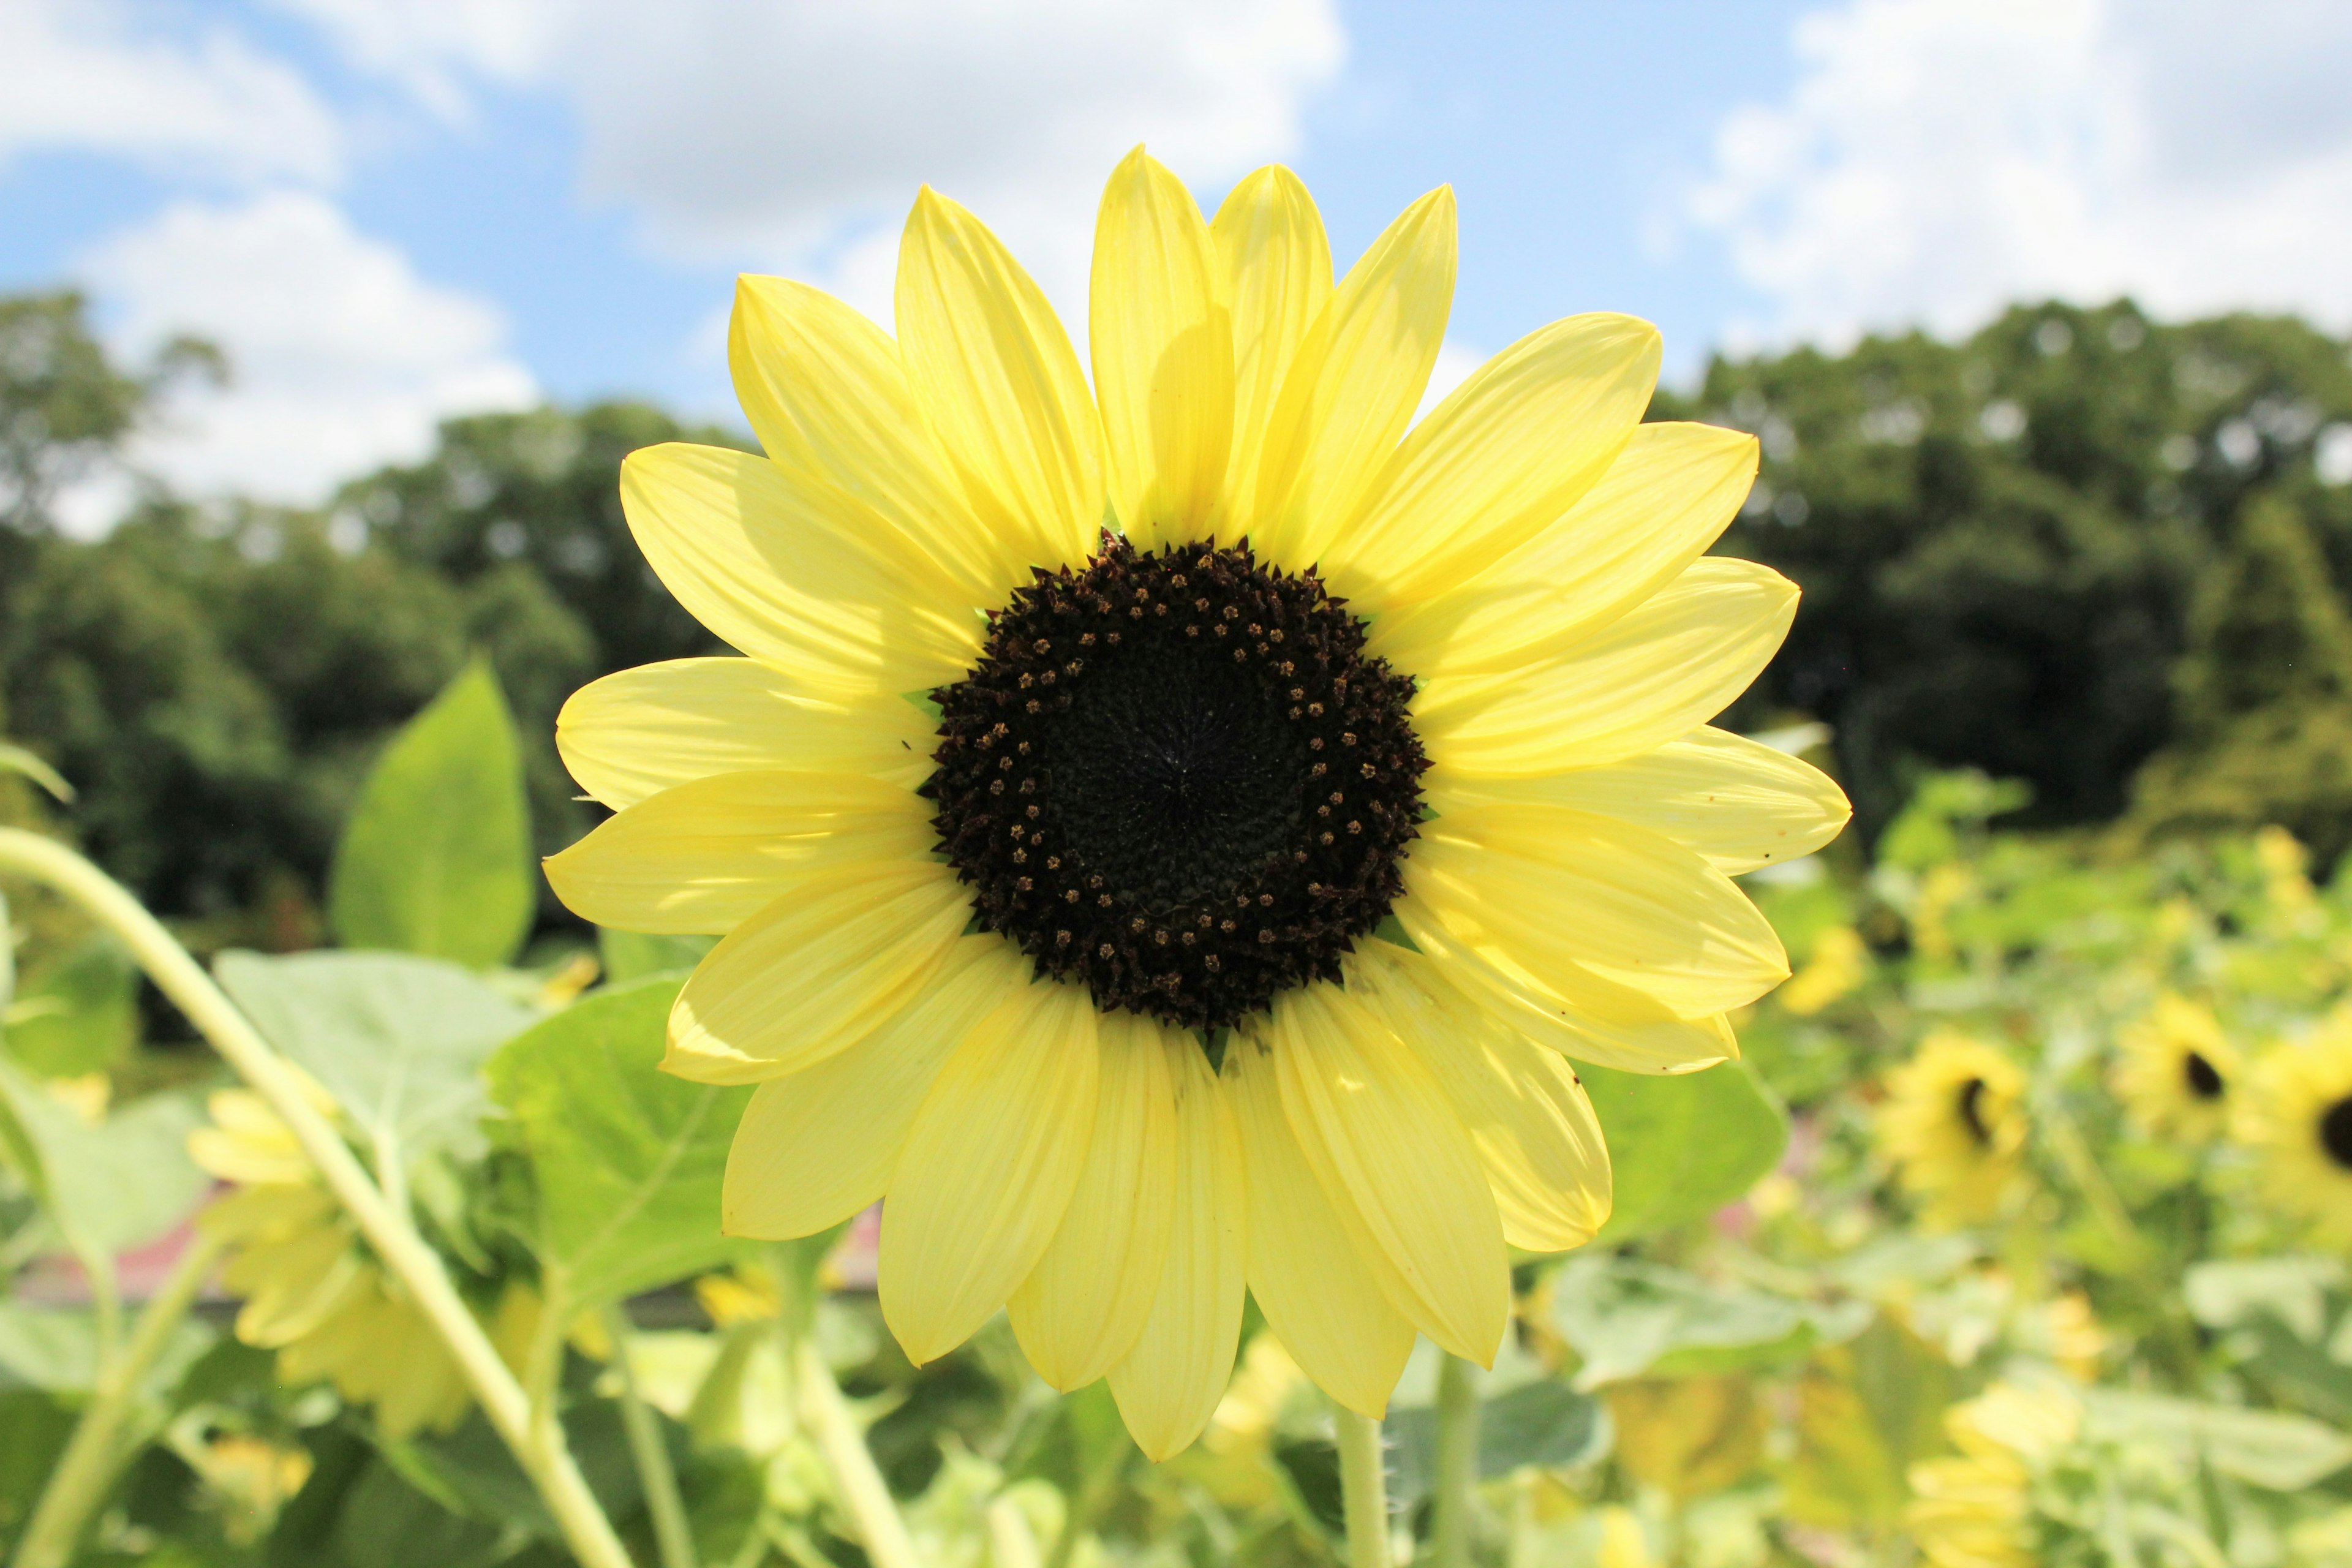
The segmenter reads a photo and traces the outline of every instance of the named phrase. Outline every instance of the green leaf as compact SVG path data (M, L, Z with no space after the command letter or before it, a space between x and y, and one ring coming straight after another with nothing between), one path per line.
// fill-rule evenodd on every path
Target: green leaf
M496 1047L530 1024L538 1015L457 964L428 958L378 952L317 952L278 957L231 951L215 961L216 978L269 1043L316 1078L370 1139L391 1142L410 1163L438 1149L468 1155L483 1147L478 1119L486 1104L478 1069Z
M2319 1256L2284 1256L2269 1258L2205 1261L2191 1266L2183 1276L2183 1297L2193 1317L2207 1328L2231 1329L2263 1314L2273 1316L2304 1341L2317 1342L2325 1334L2327 1293L2343 1286L2347 1271L2341 1259Z
M510 1114L537 1176L541 1217L540 1257L552 1281L558 1275L575 1309L585 1309L712 1268L736 1254L743 1245L720 1235L719 1197L728 1149L751 1089L698 1085L659 1072L668 1014L680 983L669 976L596 994L509 1043L488 1067L491 1094Z
M1873 1314L1865 1303L1819 1306L1736 1286L1716 1287L1683 1270L1627 1259L1583 1255L1560 1266L1552 1279L1553 1323L1583 1361L1573 1383L1581 1391L1639 1374L1685 1375L1790 1364L1804 1358L1817 1344L1843 1341L1861 1331Z
M18 1301L0 1300L0 1388L15 1384L57 1393L84 1393L95 1386L98 1368L98 1328L94 1314L81 1310L36 1308ZM216 1333L198 1320L183 1320L142 1380L142 1390L152 1394L169 1390L215 1343Z
M344 946L416 952L482 968L503 963L516 954L532 921L537 894L520 749L511 715L488 666L477 660L394 738L366 780L339 846L330 877L330 919Z
M1525 1384L1484 1401L1478 1414L1477 1470L1480 1480L1499 1479L1526 1466L1559 1467L1584 1463L1604 1449L1610 1434L1607 1412L1601 1402L1555 1379ZM1383 1436L1391 1446L1391 1501L1405 1510L1431 1492L1435 1483L1437 1411L1423 1406L1391 1411L1383 1424Z
M1743 1195L1780 1160L1788 1137L1787 1115L1750 1068L1734 1061L1696 1073L1670 1076L1633 1074L1580 1064L1577 1068L1602 1127L1611 1156L1615 1193L1612 1216L1597 1238L1603 1245L1630 1240L1698 1220Z
M110 1268L113 1254L151 1242L170 1229L193 1208L209 1184L184 1152L187 1134L203 1120L194 1103L178 1095L155 1095L131 1103L95 1126L5 1062L0 1066L0 1146L70 1247L89 1267Z
M599 954L607 984L617 985L655 974L692 969L716 942L715 937L629 932L600 928L598 933Z
M26 976L15 1001L7 1005L6 1048L20 1062L43 1077L68 1077L105 1070L127 1054L138 1037L137 967L129 952L112 935L99 931Z
M2294 1493L2316 1484L2352 1462L2352 1436L2307 1417L2099 1388L2086 1394L2086 1434L2116 1442L2165 1442L2200 1456L2216 1470L2259 1488Z

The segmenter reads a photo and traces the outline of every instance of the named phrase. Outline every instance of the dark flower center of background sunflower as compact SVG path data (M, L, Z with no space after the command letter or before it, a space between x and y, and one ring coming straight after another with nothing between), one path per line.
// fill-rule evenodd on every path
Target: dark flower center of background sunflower
M1980 1146L1990 1146L1992 1141L1990 1131L1984 1119L1982 1102L1988 1086L1980 1077L1970 1077L1961 1084L1957 1104L1958 1115L1974 1142Z
M2334 1101L2322 1114L2318 1121L2318 1138L2323 1150L2341 1168L2352 1172L2352 1095Z
M2212 1100L2223 1097L2224 1082L2220 1073L2201 1053L2191 1050L2185 1054L2182 1066L2186 1086L2192 1096L2200 1100Z
M971 889L977 924L1016 941L1044 975L1087 985L1099 1009L1128 1009L1199 1029L1226 1028L1290 987L1339 976L1340 956L1381 922L1402 890L1398 862L1416 832L1424 755L1405 715L1412 684L1363 651L1364 629L1318 583L1260 564L1247 547L1181 546L1145 555L1111 535L1085 568L1037 575L995 615L981 658L966 679L933 692L943 717L926 795L937 802L940 847Z

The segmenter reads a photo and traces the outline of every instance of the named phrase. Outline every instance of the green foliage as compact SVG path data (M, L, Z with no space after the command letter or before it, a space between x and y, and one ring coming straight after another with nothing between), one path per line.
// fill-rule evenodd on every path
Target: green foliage
M1850 1338L1869 1321L1866 1309L1821 1307L1755 1289L1727 1289L1677 1269L1597 1257L1574 1258L1557 1271L1552 1279L1553 1324L1581 1360L1575 1384L1584 1390L1646 1373L1686 1375L1790 1365L1801 1362L1816 1346Z
M121 1062L138 1038L137 972L129 953L110 935L94 933L29 969L17 984L13 1001L0 994L0 1010L5 1010L6 1050L17 1062L43 1077L68 1077L107 1070Z
M714 1268L742 1249L718 1230L719 1197L730 1142L751 1091L690 1083L658 1072L677 980L656 978L630 984L581 1003L512 1040L488 1065L491 1093L513 1121L515 1137L529 1156L538 1192L537 1249L542 1268L577 1310L688 1274Z
M59 1237L88 1268L104 1270L114 1254L154 1240L187 1213L207 1183L184 1152L186 1136L201 1119L195 1106L181 1095L156 1095L124 1107L95 1126L6 1062L0 1062L0 1154L36 1197Z
M1919 768L1969 766L2031 784L2031 823L2108 819L2125 808L2133 771L2175 734L2170 667L2189 644L2189 604L2251 497L2279 497L2302 511L2324 542L2338 584L2352 579L2352 489L2321 484L2311 458L2321 431L2352 416L2352 369L2341 342L2298 321L2239 315L2168 326L2121 300L2103 307L2019 306L1962 342L1942 343L1917 333L1866 340L1838 356L1808 348L1750 361L1716 360L1694 399L1660 398L1658 416L1701 418L1760 433L1762 480L1721 549L1775 565L1805 593L1790 641L1734 717L1746 729L1791 710L1828 721L1865 837L1899 809Z
M478 660L396 735L372 769L346 825L329 880L329 913L336 934L346 946L415 952L481 967L505 963L516 953L530 924L536 900L526 801L514 723L490 669Z
M215 970L221 985L272 1046L313 1076L375 1148L399 1151L409 1163L442 1150L463 1155L481 1148L478 1118L486 1104L479 1069L496 1047L530 1024L533 1013L487 981L447 961L383 952L315 952L278 958L233 951L221 956Z
M1603 1244L1622 1242L1685 1225L1739 1198L1779 1162L1788 1137L1788 1119L1750 1069L1731 1062L1701 1072L1676 1076L1639 1075L1580 1064L1578 1070L1609 1141L1614 1191L1612 1216L1599 1237Z

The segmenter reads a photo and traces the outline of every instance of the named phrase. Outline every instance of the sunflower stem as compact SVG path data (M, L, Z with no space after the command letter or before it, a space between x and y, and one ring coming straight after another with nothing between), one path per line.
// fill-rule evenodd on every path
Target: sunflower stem
M83 1410L30 1518L13 1560L15 1568L63 1568L110 1490L121 1467L121 1432L136 1403L140 1388L188 1313L195 1296L219 1256L221 1244L199 1231L192 1237L173 1269L147 1302L121 1352L100 1370L90 1403Z
M923 1568L904 1523L858 1425L812 1334L793 1332L788 1314L783 1331L799 1419L815 1438L866 1553L877 1568Z
M1477 1469L1479 1397L1476 1370L1473 1364L1448 1353L1441 1363L1438 1389L1433 1536L1433 1557L1438 1568L1468 1568Z
M609 1306L604 1312L604 1328L614 1349L614 1367L619 1380L622 1413L632 1458L646 1498L663 1568L698 1568L697 1552L676 1473L656 1415L642 1396L630 1363L626 1342L633 1327L620 1306Z
M1349 1568L1392 1568L1381 1423L1334 1403L1333 1413L1340 1464Z
M54 840L20 829L0 828L0 871L40 881L76 902L124 942L145 973L234 1069L264 1098L295 1137L330 1190L349 1213L383 1264L395 1274L448 1346L484 1412L536 1486L583 1568L634 1568L630 1558L583 1479L556 1424L536 1432L528 1398L448 1279L440 1258L418 1234L409 1215L394 1207L330 1122L311 1105L293 1072L185 950L134 897L93 864Z

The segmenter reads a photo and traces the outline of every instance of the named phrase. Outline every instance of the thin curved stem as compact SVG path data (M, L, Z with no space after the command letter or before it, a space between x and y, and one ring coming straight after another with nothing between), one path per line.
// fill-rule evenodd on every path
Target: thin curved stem
M84 858L52 840L20 829L0 828L0 870L40 881L74 900L124 942L145 973L232 1068L270 1104L384 1265L397 1276L450 1349L483 1411L541 1491L574 1555L588 1568L633 1568L631 1559L588 1488L554 1423L545 1434L535 1432L529 1400L407 1215L391 1205L332 1126L313 1108L294 1075L191 955L133 896Z
M1442 1361L1438 1386L1434 1507L1433 1531L1433 1558L1438 1568L1469 1568L1477 1466L1479 1401L1476 1369L1469 1363L1448 1353Z
M145 1305L122 1352L101 1368L90 1404L85 1407L34 1510L13 1560L16 1568L64 1568L111 1489L121 1467L121 1436L135 1405L141 1386L183 1322L221 1249L218 1242L199 1233L192 1237L172 1271Z
M1392 1568L1386 1490L1385 1467L1380 1423L1334 1403L1333 1411L1341 1474L1349 1568Z
M812 1335L793 1333L786 1328L785 1342L800 1419L815 1437L867 1555L877 1568L923 1568L901 1518L860 1429Z
M634 1463L643 1487L663 1568L698 1568L697 1552L675 1471L656 1415L639 1391L628 1357L627 1338L633 1328L620 1306L610 1306L603 1313L605 1331L614 1349L613 1365L620 1384L622 1415Z

